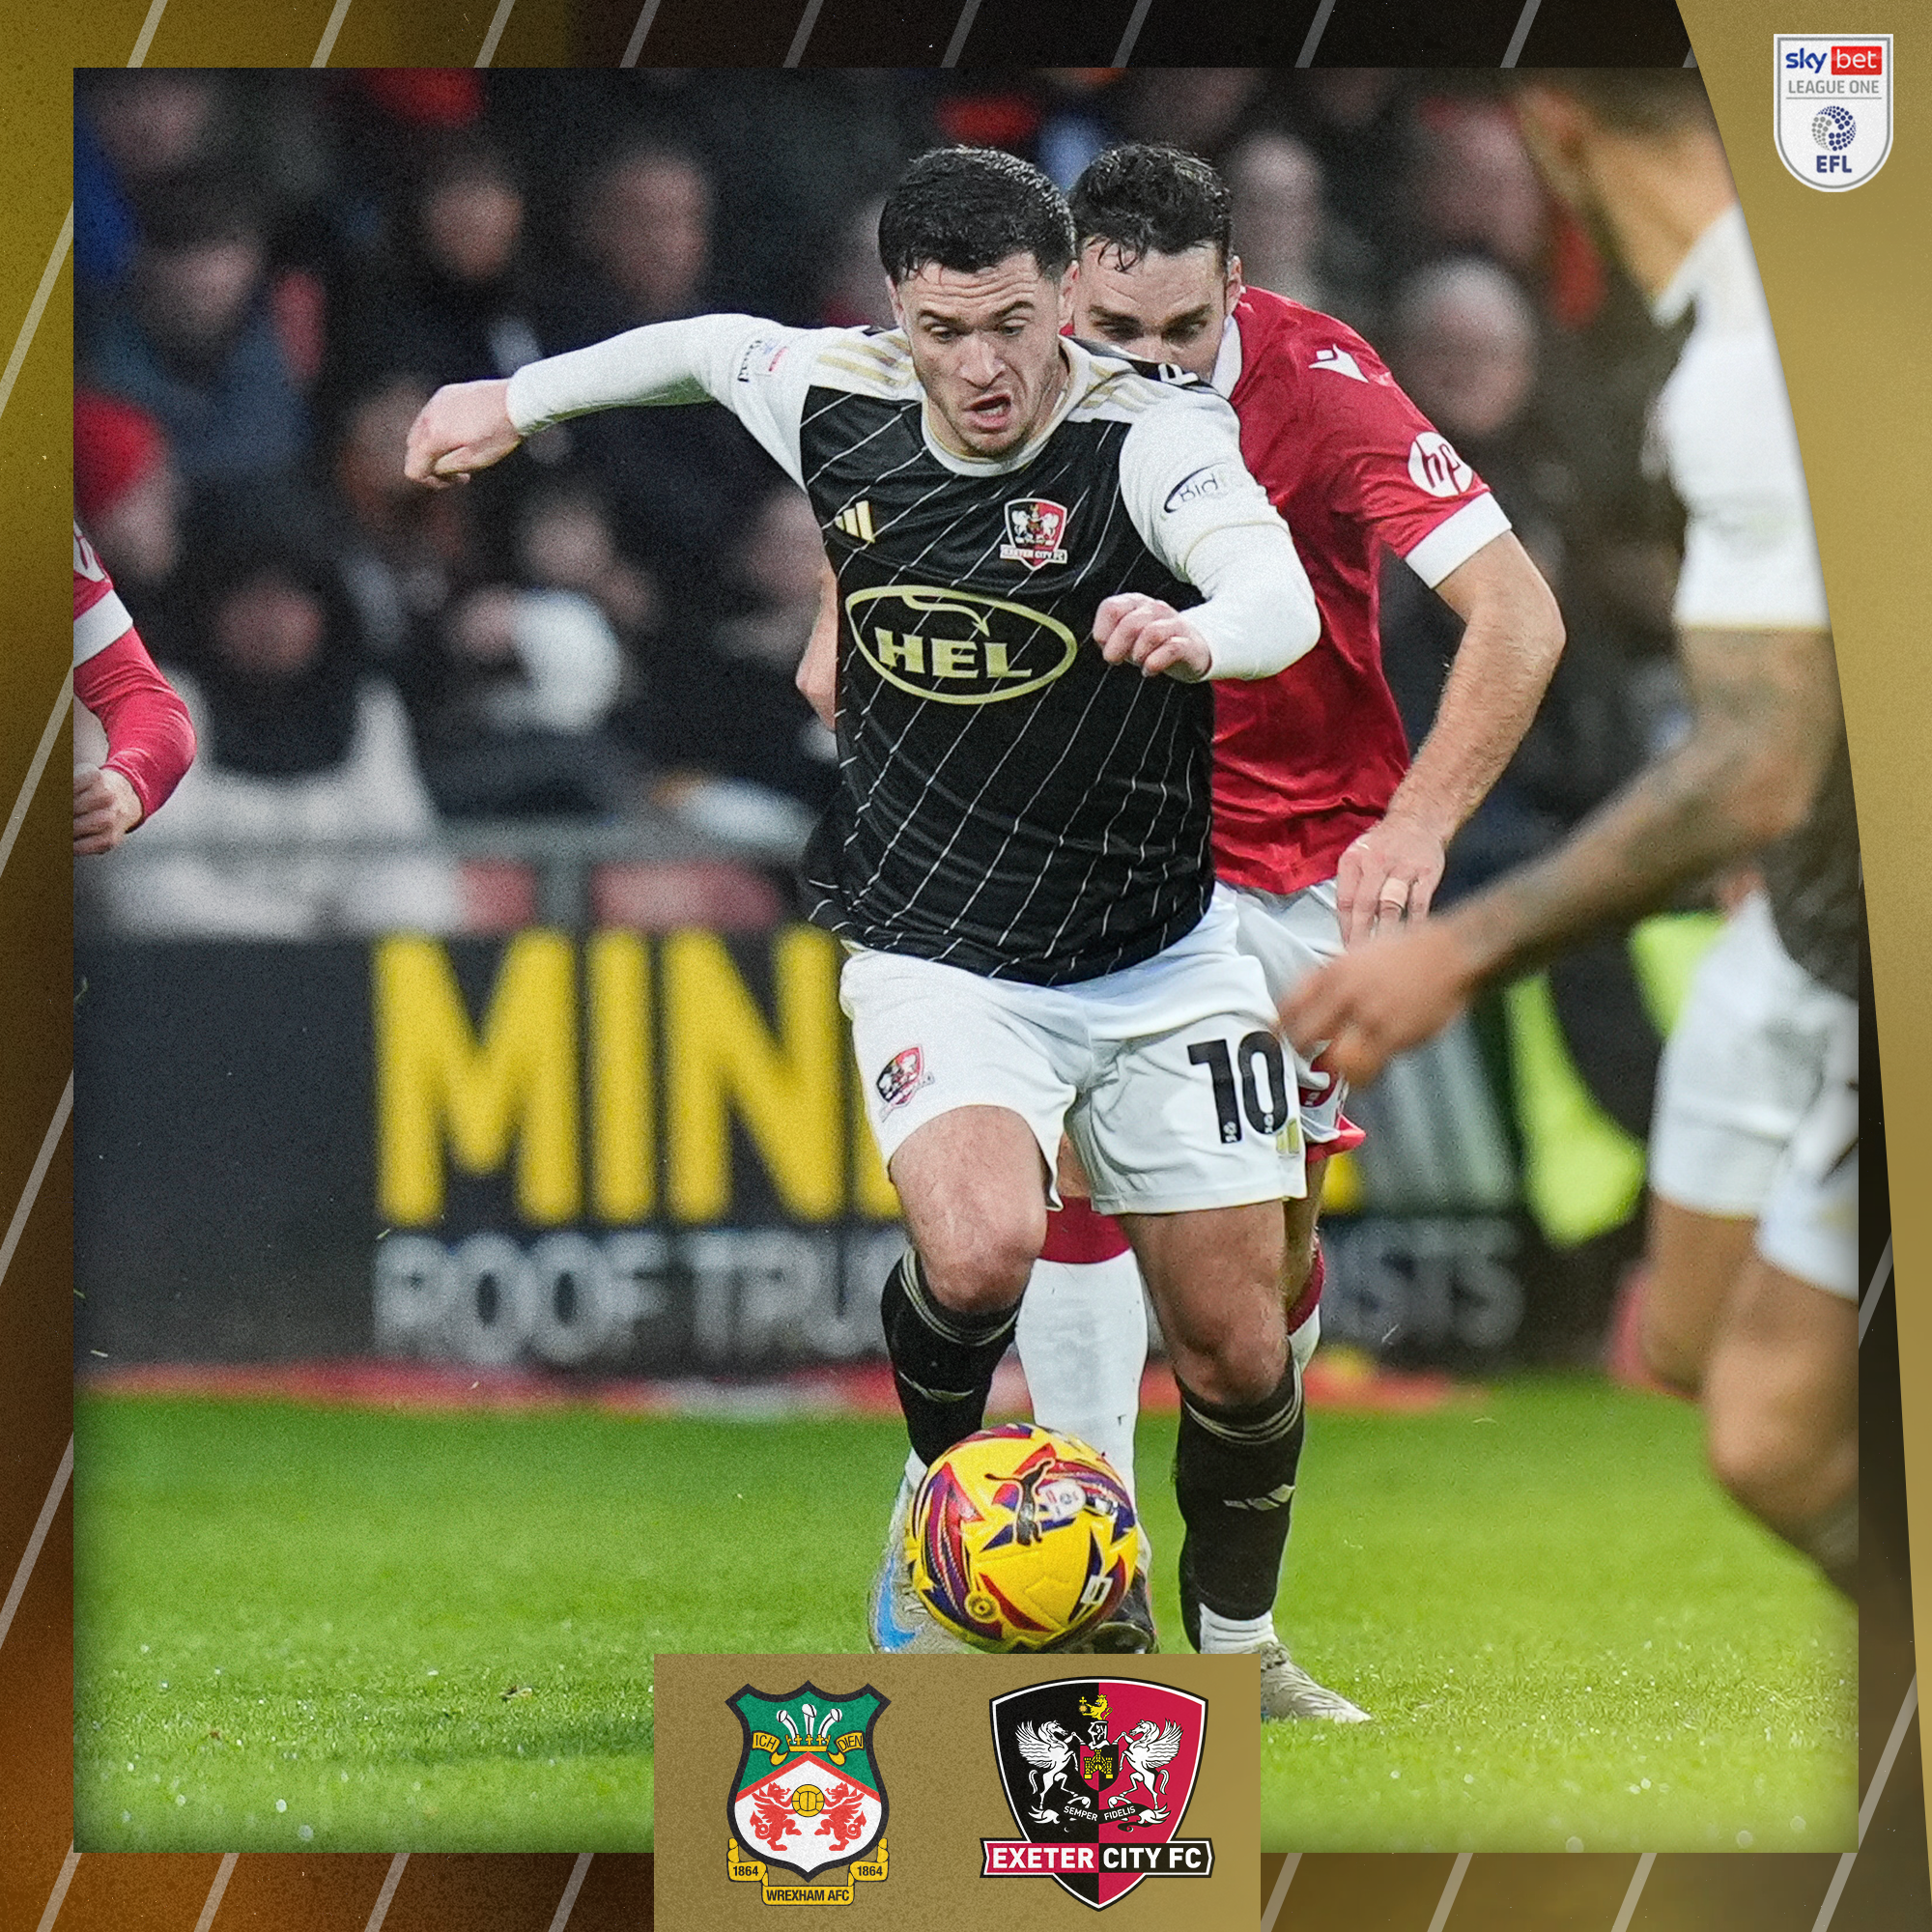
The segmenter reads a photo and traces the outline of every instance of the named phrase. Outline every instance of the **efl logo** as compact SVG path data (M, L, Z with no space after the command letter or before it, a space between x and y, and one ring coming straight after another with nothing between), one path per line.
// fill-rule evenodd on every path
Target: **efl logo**
M1775 37L1775 134L1778 155L1789 171L1806 185L1828 191L1842 191L1861 185L1882 168L1891 146L1891 35Z

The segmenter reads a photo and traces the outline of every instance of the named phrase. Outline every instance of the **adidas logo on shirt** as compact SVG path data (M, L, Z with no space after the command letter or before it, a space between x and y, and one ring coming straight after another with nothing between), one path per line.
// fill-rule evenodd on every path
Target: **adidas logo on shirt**
M869 499L862 500L838 512L834 520L840 530L864 543L874 542L874 533Z

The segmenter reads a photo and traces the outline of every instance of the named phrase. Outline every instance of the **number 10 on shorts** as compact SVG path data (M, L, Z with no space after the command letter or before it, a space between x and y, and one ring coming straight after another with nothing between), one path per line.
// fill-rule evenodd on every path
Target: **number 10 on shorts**
M1243 1037L1232 1054L1226 1041L1218 1038L1191 1043L1186 1051L1190 1064L1208 1068L1221 1143L1234 1144L1242 1139L1244 1112L1247 1123L1265 1139L1274 1139L1288 1124L1292 1114L1282 1048L1271 1032L1256 1030Z

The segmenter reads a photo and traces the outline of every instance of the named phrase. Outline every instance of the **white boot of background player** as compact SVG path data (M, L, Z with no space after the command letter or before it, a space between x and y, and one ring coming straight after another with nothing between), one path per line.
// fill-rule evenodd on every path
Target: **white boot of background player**
M1109 1459L1133 1494L1133 1434L1147 1345L1144 1292L1131 1253L1096 1263L1037 1262L1021 1310L1015 1337L1037 1422L1084 1439ZM1203 1652L1253 1652L1262 1658L1262 1713L1266 1718L1365 1722L1370 1715L1295 1665L1275 1633L1270 1615L1248 1623L1231 1623L1203 1608L1199 1646ZM1297 1367L1304 1371L1320 1339L1319 1305L1289 1337ZM1149 1551L1143 1531L1143 1565L1136 1591L1145 1592ZM1143 1593L1139 1607L1146 1613L1149 1647L1153 1647L1151 1610Z

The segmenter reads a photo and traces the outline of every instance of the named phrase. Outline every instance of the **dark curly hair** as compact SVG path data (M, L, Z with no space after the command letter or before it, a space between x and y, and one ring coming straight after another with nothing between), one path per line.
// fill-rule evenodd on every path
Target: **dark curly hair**
M1097 241L1118 253L1123 267L1131 268L1145 253L1176 254L1211 242L1224 269L1231 248L1232 208L1230 192L1218 173L1205 160L1176 148L1153 144L1126 144L1105 151L1089 165L1070 191L1069 203L1080 248Z
M896 285L928 264L969 274L991 267L1016 253L1030 252L1043 275L1057 280L1073 260L1073 231L1065 200L1047 175L1014 156L996 149L958 147L929 151L913 161L888 196L879 222L879 251L884 270Z

